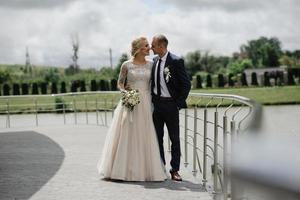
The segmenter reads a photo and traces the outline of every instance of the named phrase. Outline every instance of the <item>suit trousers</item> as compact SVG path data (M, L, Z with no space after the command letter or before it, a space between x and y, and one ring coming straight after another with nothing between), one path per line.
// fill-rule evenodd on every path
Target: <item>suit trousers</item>
M153 98L152 101L154 105L153 118L154 125L155 127L158 140L161 158L164 164L166 164L164 152L163 138L164 136L164 127L165 123L166 125L171 143L171 160L170 164L172 168L171 171L179 171L180 167L180 160L181 152L180 148L179 127L179 110L175 101L173 100L166 100L157 98Z

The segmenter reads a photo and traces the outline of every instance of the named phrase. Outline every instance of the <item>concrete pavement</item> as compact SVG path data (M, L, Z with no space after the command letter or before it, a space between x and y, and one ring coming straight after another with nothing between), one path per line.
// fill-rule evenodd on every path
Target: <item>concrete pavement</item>
M96 165L101 155L107 129L106 127L91 125L61 125L57 126L48 126L33 128L22 128L0 129L0 200L7 200L21 199L40 200L110 200L125 199L138 200L142 199L149 200L161 199L165 200L194 199L209 200L213 199L212 195L206 192L200 184L200 180L196 179L182 166L181 174L184 180L183 182L175 182L169 179L164 182L123 182L105 181L99 178L96 169Z

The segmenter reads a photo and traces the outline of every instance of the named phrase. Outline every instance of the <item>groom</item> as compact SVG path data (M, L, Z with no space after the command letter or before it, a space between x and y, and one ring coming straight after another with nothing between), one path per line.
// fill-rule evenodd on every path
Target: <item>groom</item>
M164 131L164 124L166 124L171 142L171 169L170 171L172 180L182 181L182 179L178 172L180 168L180 158L181 154L180 150L179 127L179 109L188 107L185 101L189 93L191 86L191 84L186 72L183 59L180 58L168 51L168 39L163 35L157 35L153 37L151 48L156 56L154 60L151 77L151 85L152 101L154 106L153 119L157 135L160 151L161 158L164 164L166 163L164 153L163 141Z

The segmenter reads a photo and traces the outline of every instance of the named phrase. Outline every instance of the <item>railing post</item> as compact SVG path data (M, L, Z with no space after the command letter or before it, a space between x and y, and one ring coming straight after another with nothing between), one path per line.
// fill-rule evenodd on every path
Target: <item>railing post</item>
M99 125L99 121L98 110L98 99L96 96L96 103L95 101L96 105L96 119L97 125Z
M184 146L185 152L184 150L185 155L184 160L185 158L184 166L185 164L185 168L188 164L188 109L185 109L184 112Z
M197 172L196 165L197 159L196 161L197 157L196 158L197 154L197 106L195 106L194 109L194 128L193 132L194 130L193 141L193 173L195 176Z
M228 169L228 162L227 158L228 154L228 143L227 130L228 132L227 124L227 120L228 120L226 115L224 115L223 118L223 165L224 171L223 176L224 186L223 188L224 200L226 200L228 196L228 174L229 176Z
M86 118L86 124L88 124L89 123L88 118L88 109L86 96L84 96L85 104Z
M113 110L114 104L114 96L112 96L111 106L112 114L112 119L114 115L114 108Z
M38 126L38 109L37 104L37 100L35 97L35 106L36 120L36 126Z
M75 96L73 96L73 104L74 116L75 124L77 124L77 116L76 103Z
M213 166L214 170L213 183L214 188L214 192L217 192L218 188L218 172L219 174L218 165L218 113L219 112L215 111L214 120L214 150L213 154L214 162Z
M236 138L236 128L234 118L233 118L230 124L231 126L231 154L232 156L234 153L234 146ZM236 199L237 197L236 187L233 179L231 177L231 197L232 199ZM231 155L231 157L231 163L233 158Z
M206 187L207 179L206 180L207 164L207 108L205 108L204 111L204 131L203 135L204 133L203 140L203 178L202 183L203 181L203 186Z
M9 104L9 100L8 98L6 104L7 110L6 108L7 118L6 123L6 127L10 128L10 111Z
M105 126L107 126L107 100L105 95L105 102L103 103L105 103L104 107L105 113Z
M66 124L66 120L65 107L65 102L63 97L62 100L63 98L62 102L63 106L62 104L63 110L64 124L65 125Z

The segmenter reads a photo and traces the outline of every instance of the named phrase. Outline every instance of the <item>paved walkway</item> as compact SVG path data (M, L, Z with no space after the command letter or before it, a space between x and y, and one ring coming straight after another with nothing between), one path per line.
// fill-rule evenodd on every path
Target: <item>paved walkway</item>
M104 141L107 128L96 126L89 126L81 125L75 126L67 125L65 126L42 127L29 129L21 128L4 129L0 130L0 200L19 200L23 199L38 200L112 200L122 199L139 200L143 199L148 200L162 199L167 200L191 199L211 200L212 196L206 192L199 183L183 166L181 172L184 182L175 182L168 179L167 181L158 183L152 182L114 182L101 180L97 174L96 165L100 155Z

